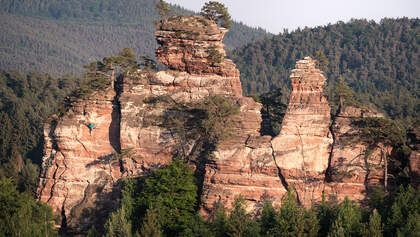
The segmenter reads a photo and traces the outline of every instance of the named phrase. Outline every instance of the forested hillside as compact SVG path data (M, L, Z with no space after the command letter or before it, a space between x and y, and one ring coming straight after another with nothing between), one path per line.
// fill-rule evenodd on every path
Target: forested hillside
M104 0L97 1L65 0L54 0L50 1L36 0L25 1L21 0L0 0L0 29L2 33L0 37L0 69L10 70L15 69L25 72L29 72L34 69L56 75L62 75L66 73L79 74L82 70L82 66L89 62L101 59L107 55L115 55L121 48L128 47L133 49L136 54L154 56L154 51L156 44L154 37L154 22L159 18L155 8L157 0L120 0L116 1ZM270 36L267 32L261 29L251 28L239 23L234 22L229 32L225 38L225 43L230 49ZM189 11L173 6L174 12L178 14L193 14Z
M245 94L257 94L278 88L290 89L289 74L296 61L308 55L313 57L326 59L330 64L323 63L323 67L328 67L327 74L330 87L340 77L355 90L362 102L371 103L394 119L403 119L409 122L414 120L420 116L420 19L384 19L379 23L363 20L353 20L348 23L341 22L323 27L299 29L291 33L285 32L272 38L252 43L234 50L229 55L236 63L241 73L241 79Z

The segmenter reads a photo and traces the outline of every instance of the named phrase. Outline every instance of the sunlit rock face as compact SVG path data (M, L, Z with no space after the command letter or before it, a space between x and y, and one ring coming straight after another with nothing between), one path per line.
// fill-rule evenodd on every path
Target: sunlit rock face
M168 20L164 20L159 23L155 35L160 46L156 51L156 58L171 69L183 71L193 74L215 74L227 77L239 77L239 72L234 63L228 59L224 59L225 54L224 47L222 40L228 30L223 28L218 27L215 23L201 16L192 16L188 17L173 17Z
M292 84L292 91L290 96L289 103L282 125L280 133L272 142L274 153L276 163L286 184L295 189L299 197L299 201L305 205L309 205L314 201L319 200L322 194L325 175L325 170L328 168L329 156L331 150L332 138L329 128L330 124L330 108L327 100L323 93L323 88L326 84L326 79L320 70L315 67L315 61L308 57L297 62L295 69L293 69L290 77Z
M119 178L141 176L149 174L151 170L167 165L175 155L175 140L168 130L156 124L154 120L165 112L169 104L149 103L150 99L167 96L177 103L198 101L210 95L221 95L233 98L241 109L241 118L248 117L241 126L247 127L237 132L246 137L246 133L257 134L260 105L250 99L242 97L242 90L238 71L232 61L222 58L221 63L209 63L205 54L211 45L217 45L216 49L224 56L222 39L227 30L219 28L211 22L209 26L199 25L180 29L200 32L195 39L184 39L194 46L195 54L191 62L183 58L188 68L167 65L174 70L161 71L156 73L141 71L130 72L116 81L115 87L95 92L83 99L79 99L71 103L68 113L59 118L54 116L44 127L45 153L38 191L38 198L50 205L56 213L61 215L63 228L70 234L85 233L93 224L102 229L105 220L111 210L118 206L117 200L120 194ZM188 53L191 48L184 47L179 39L170 37L162 40L157 37L162 46L157 52L159 58L165 63L161 49L172 49L178 44L176 51ZM200 17L185 17L180 21L195 24L200 20L206 21ZM178 26L166 20L161 28L167 30L171 26ZM200 65L195 61L201 51L204 62ZM168 56L170 65L177 65L172 60L172 56ZM95 125L92 130L89 125ZM199 67L193 68L196 63Z
M112 159L114 153L119 150L119 117L113 105L115 94L114 90L108 89L99 93L94 93L85 99L74 102L70 110L60 119L55 118L50 122L45 124L44 131L44 138L45 142L43 163L38 190L39 199L51 206L56 213L61 214L66 226L77 229L89 228L98 218L102 220L111 207L115 206L117 195L114 191L117 181L121 176L120 164ZM88 128L90 124L94 125L93 129Z
M229 208L239 194L246 199L248 210L258 216L265 200L271 200L275 206L280 206L282 197L289 189L295 189L300 203L308 206L322 199L322 194L333 195L341 199L346 195L355 200L360 200L365 196L367 184L380 182L382 161L380 151L374 151L372 162L379 167L377 171L367 171L362 156L367 148L361 144L347 144L343 141L350 134L357 131L350 122L352 117L376 116L350 107L340 113L335 120L331 121L329 105L323 91L326 79L320 70L315 68L315 61L308 57L298 61L291 74L292 90L280 134L276 137L260 136L261 122L261 105L250 98L243 97L239 73L232 61L225 59L222 40L226 30L199 16L189 17L176 17L160 22L157 26L156 36L160 47L156 50L157 58L170 69L161 72L132 71L116 81L115 87L95 92L85 98L74 101L66 114L59 118L54 116L44 127L45 152L37 197L52 207L54 211L62 217L62 227L70 234L83 234L93 225L102 229L109 212L117 208L120 195L120 182L123 177L147 176L151 171L166 165L177 155L176 140L168 129L156 123L156 119L169 110L171 105L167 103L151 103L154 99L169 98L174 103L197 102L210 95L221 95L230 98L240 111L234 119L233 132L230 137L222 141L209 156L209 160L200 167L190 161L191 167L195 169L200 192L200 210L203 215L210 215L220 203ZM187 149L193 149L198 141L188 141ZM416 166L418 159L412 158L412 172L416 172ZM212 56L216 51L223 57L215 62ZM340 173L353 171L353 176L340 177ZM90 124L94 125L93 129L88 128Z

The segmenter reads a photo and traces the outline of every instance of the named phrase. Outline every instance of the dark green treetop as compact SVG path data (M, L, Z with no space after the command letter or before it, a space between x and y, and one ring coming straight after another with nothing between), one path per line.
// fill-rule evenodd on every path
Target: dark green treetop
M220 23L221 26L225 28L230 28L232 24L230 15L228 12L227 8L223 4L216 1L208 1L202 8L200 14L210 20Z
M159 0L156 6L156 10L158 11L161 18L164 19L168 18L169 15L171 11L169 7L168 3L164 2L166 1L160 0Z

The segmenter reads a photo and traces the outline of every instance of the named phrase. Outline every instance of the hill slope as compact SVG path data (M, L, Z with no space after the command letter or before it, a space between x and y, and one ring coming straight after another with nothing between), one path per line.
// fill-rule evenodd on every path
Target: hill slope
M229 55L235 62L241 72L241 78L245 94L261 93L278 88L290 89L290 83L288 78L296 60L308 55L314 56L317 51L324 52L329 62L327 74L330 86L341 76L356 91L363 103L372 103L393 118L411 120L420 117L420 19L383 19L379 24L362 20L353 20L348 23L341 22L323 27L299 29L291 33L284 33L272 38L252 43L234 50Z
M68 73L76 74L82 72L82 66L91 61L101 59L107 55L114 55L124 47L131 47L136 54L153 56L156 45L154 37L154 21L158 19L155 9L157 0L118 0L114 1L104 0L96 1L66 0L54 0L50 1L34 0L25 1L21 0L0 0L0 29L3 33L0 37L0 69L10 70L15 69L28 72L35 69L57 75ZM227 47L231 49L270 36L265 30L248 27L240 23L234 23L225 40ZM192 14L192 12L177 7L173 7L177 13Z

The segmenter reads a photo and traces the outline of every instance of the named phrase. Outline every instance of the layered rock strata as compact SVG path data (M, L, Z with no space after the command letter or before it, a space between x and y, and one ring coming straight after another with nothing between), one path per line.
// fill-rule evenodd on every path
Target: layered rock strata
M323 190L324 176L325 171L328 167L328 159L333 140L329 130L330 122L330 108L327 100L323 93L323 88L326 84L326 79L320 70L315 68L315 61L308 57L296 63L296 68L292 70L290 78L292 82L292 89L286 113L282 123L282 127L279 135L273 139L272 144L276 163L287 186L292 186L297 192L299 200L303 205L310 205L312 202L320 199Z
M155 35L160 46L156 51L156 58L171 69L183 71L193 74L216 74L227 77L239 77L239 72L236 68L235 64L230 60L224 58L225 54L224 47L222 40L228 30L217 26L214 22L200 16L180 17L175 17L161 21L158 25Z
M59 119L55 118L44 126L44 138L45 142L43 163L38 192L39 199L45 202L53 208L54 212L61 214L65 225L70 228L81 229L89 228L99 218L104 217L110 206L114 206L117 197L113 191L116 186L117 180L121 177L120 164L113 159L113 154L119 150L119 117L114 105L115 92L111 88L99 93L94 93L86 99L74 102L67 114ZM94 124L94 129L90 131L89 124Z
M171 69L155 73L142 71L131 72L117 82L115 91L111 88L94 93L85 99L74 102L66 115L54 119L45 125L45 153L38 193L39 199L47 203L62 216L62 226L72 230L74 234L86 232L94 222L101 228L108 212L116 207L119 190L118 180L122 177L134 177L147 175L150 171L168 164L176 153L176 142L172 133L154 121L170 109L168 103L150 103L165 98L175 103L196 102L210 95L222 95L230 98L241 112L236 116L233 135L218 145L200 174L202 182L201 209L203 214L210 214L219 203L230 207L236 196L241 195L248 201L248 209L258 214L264 200L269 199L276 205L280 205L282 196L292 187L296 190L300 202L307 206L321 199L322 194L334 195L340 198L347 194L353 199L362 200L367 182L378 182L382 173L367 172L363 166L367 164L361 155L367 149L361 144L347 144L343 141L348 135L358 134L350 120L354 117L364 117L359 110L349 108L341 112L330 129L330 108L323 92L326 80L321 71L315 68L315 61L308 57L298 62L290 77L293 88L280 134L273 139L269 136L260 136L261 116L261 105L248 98L242 97L242 90L238 71L232 62L224 58L222 39L226 31L203 17L175 17L160 23L156 35L160 46L157 50L157 58ZM339 177L339 174L353 171L354 176ZM380 167L382 163L375 158L372 162ZM221 59L215 61L214 55L222 55ZM90 132L89 124L94 124L95 128Z
M328 184L326 188L328 195L332 195L339 200L343 200L346 196L354 200L363 200L366 196L370 185L376 185L382 183L384 178L385 153L391 154L392 147L386 147L380 144L374 147L367 147L360 139L360 128L355 121L362 118L373 117L383 117L383 115L364 108L360 108L345 106L335 118L332 125L332 132L334 136L334 143L330 158L330 164L327 175Z
M131 72L117 82L115 90L111 88L96 92L84 99L75 101L65 115L46 124L44 128L45 144L42 172L38 192L39 199L49 204L62 218L62 226L72 234L85 233L93 224L102 229L107 213L116 207L119 190L118 180L122 177L132 177L146 175L152 170L168 164L175 154L174 139L168 130L155 124L153 120L163 114L168 109L168 105L157 103L150 103L150 100L166 97L177 103L198 101L207 96L216 94L233 97L243 113L254 116L254 121L248 130L238 131L244 137L247 133L258 129L259 105L249 99L242 97L242 90L238 71L234 64L224 59L217 65L211 63L204 57L200 67L193 70L182 69L183 71L168 70L155 73L141 71ZM195 30L197 39L184 39L193 43L195 50L207 52L206 41L217 46L224 55L222 40L225 32L213 23L208 26L216 32L208 32L187 25L185 29L176 28L183 32ZM171 43L183 41L178 37L159 41L165 49L180 47L174 51L158 51L158 55L166 58L166 63L169 67L178 69L178 58L171 53L190 50L182 46ZM200 17L187 18L194 22L205 19ZM210 34L217 34L216 38L208 38ZM94 129L90 131L90 124L94 124ZM171 25L168 21L162 25ZM186 63L193 65L196 61ZM244 119L244 124L250 124Z

